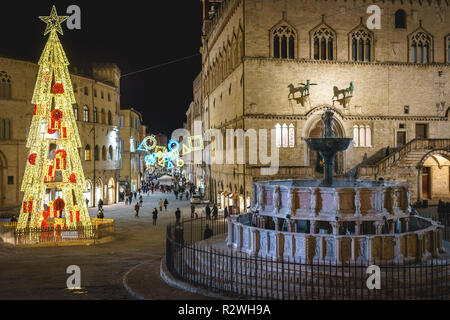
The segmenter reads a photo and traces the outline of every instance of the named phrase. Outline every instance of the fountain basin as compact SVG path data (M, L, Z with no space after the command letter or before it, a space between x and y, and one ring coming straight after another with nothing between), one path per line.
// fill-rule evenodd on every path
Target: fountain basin
M345 151L353 140L352 138L336 138L333 137L329 138L313 138L305 139L310 149L319 152L324 155L334 156L338 152Z

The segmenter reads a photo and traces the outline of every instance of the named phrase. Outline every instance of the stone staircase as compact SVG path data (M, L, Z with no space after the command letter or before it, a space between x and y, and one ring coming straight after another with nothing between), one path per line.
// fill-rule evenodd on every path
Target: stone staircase
M414 139L403 147L394 151L390 155L371 165L362 164L357 167L358 179L369 180L378 180L380 177L387 181L401 181L410 183L411 188L411 195L414 200L418 191L414 190L417 188L418 166L422 159L429 153L437 150L450 151L450 139Z

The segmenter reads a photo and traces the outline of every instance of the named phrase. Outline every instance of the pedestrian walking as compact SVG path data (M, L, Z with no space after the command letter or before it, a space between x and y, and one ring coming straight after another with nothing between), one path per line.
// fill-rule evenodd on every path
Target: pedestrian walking
M209 224L206 224L204 234L204 240L211 238L213 235L213 231L209 226Z
M225 219L228 215L228 211L227 206L225 206L224 211L224 217Z
M175 210L176 224L180 223L181 216L181 212L179 208L177 208L176 212Z
M167 197L164 201L164 205L165 211L167 211L167 207L169 203L168 202Z
M218 217L218 206L217 208L216 204L214 204L212 212L213 218L213 219L217 219Z
M211 210L209 206L209 205L208 203L205 209L206 217L207 220L211 220Z
M191 207L191 218L194 218L195 210L195 206L192 202Z
M142 207L143 205L143 198L141 195L139 198L139 206Z
M160 212L162 212L162 209L164 205L164 203L162 199L160 199L158 205L159 203Z
M158 210L155 208L154 208L152 213L153 217L153 225L156 225L157 218L158 214Z
M137 202L134 208L135 210L135 217L139 217L139 213L140 207L138 203Z
M102 209L103 205L103 203L102 199L99 199L98 204L98 209Z

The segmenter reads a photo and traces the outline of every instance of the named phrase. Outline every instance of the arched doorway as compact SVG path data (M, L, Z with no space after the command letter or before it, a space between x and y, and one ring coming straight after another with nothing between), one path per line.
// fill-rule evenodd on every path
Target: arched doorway
M86 180L86 183L84 195L85 199L87 199L87 205L88 207L92 207L96 205L95 204L92 198L92 192L91 194L92 186L92 185L90 181L88 180Z
M103 201L103 196L102 191L103 183L101 179L98 179L95 186L95 197L94 202L95 200L94 206L96 206L97 205L99 200L102 199Z
M446 151L433 151L426 155L419 164L419 184L421 199L438 200L450 200L450 152Z
M108 188L107 193L108 199L108 204L112 204L115 203L115 182L113 178L111 178L108 183Z
M323 163L321 158L318 152L309 149L309 164L314 170L316 174L323 174ZM324 128L323 123L319 117L317 122L313 126L309 133L308 138L322 138L324 134ZM344 155L342 151L336 154L335 161L335 165L334 172L337 176L343 174L344 170ZM333 128L335 133L336 137L344 137L344 131L340 124L335 119Z

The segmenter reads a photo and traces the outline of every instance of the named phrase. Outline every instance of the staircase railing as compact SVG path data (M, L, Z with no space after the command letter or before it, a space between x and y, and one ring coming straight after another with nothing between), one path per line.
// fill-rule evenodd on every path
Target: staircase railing
M358 168L358 176L375 176L379 174L395 163L399 161L409 154L411 151L418 150L448 149L450 149L450 139L413 139L404 146L396 151L394 151L374 165L367 165L361 164Z

